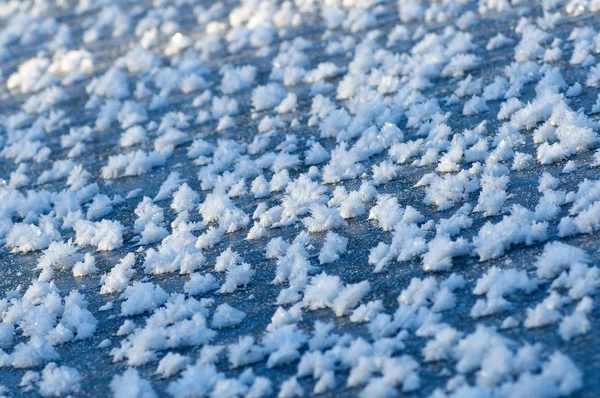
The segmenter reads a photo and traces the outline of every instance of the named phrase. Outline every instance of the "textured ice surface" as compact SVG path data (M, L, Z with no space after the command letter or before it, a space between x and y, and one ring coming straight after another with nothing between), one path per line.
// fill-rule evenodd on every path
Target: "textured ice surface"
M6 1L0 5L0 393L9 396L115 396L119 397L350 396L569 396L596 397L600 392L600 313L598 309L600 243L599 119L600 2L593 0L495 0L193 1L193 0Z

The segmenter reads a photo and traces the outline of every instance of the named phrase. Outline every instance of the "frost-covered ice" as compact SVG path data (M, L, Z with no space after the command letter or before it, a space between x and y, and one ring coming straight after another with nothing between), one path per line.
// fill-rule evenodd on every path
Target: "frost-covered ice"
M0 249L0 369L0 396L221 397L291 397L312 395L382 397L406 395L440 397L599 396L600 337L598 320L600 201L600 130L599 2L586 0L306 1L245 0L215 1L7 1L0 5Z

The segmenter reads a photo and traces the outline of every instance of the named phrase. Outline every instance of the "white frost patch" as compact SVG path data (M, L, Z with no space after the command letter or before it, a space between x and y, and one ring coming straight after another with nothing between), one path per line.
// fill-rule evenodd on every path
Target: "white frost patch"
M241 323L246 316L244 312L234 308L227 304L220 304L216 309L212 319L211 326L216 329L220 329L235 326Z
M328 232L325 239L325 242L319 254L319 261L321 265L330 263L334 262L339 259L340 255L346 252L347 245L349 240L333 232Z
M73 393L77 393L80 389L82 378L77 370L66 366L59 366L55 363L51 362L43 369L39 383L39 391L42 396L58 396L67 395Z
M61 235L54 224L52 219L48 217L44 217L40 222L38 226L31 224L18 223L13 226L6 237L6 247L14 253L25 253L45 249L50 246L51 242L59 239Z
M141 378L137 370L133 368L128 368L123 374L114 376L110 383L110 388L114 396L123 397L132 397L153 398L157 397L157 395L148 381Z
M519 271L515 269L501 269L493 266L488 272L478 279L475 287L472 292L476 295L486 295L486 299L478 299L471 311L471 316L477 318L490 315L510 309L513 305L504 297L513 295L519 291L529 294L536 290L540 282L538 280L529 278L524 270Z
M553 242L545 245L543 254L536 260L537 274L538 278L553 279L560 274L563 270L568 269L574 264L586 264L589 262L589 258L586 252L579 248L559 242Z
M75 243L81 246L95 246L102 251L110 251L119 248L123 245L123 227L121 223L117 221L104 220L97 222L83 220L79 220L74 223L74 228L76 235Z
M548 222L537 222L532 212L518 205L514 205L509 216L504 216L500 223L494 224L488 222L480 229L478 234L473 240L474 251L482 261L501 256L505 250L514 245L519 244L531 245L535 242L540 242L547 239Z
M132 252L121 259L121 261L111 269L109 273L103 276L101 280L102 284L100 292L102 294L110 294L123 291L127 288L132 277L135 273L134 267L135 263L135 256Z
M154 310L158 306L164 303L168 299L168 294L158 285L147 282L143 282L135 281L132 285L127 287L120 297L120 298L125 300L121 305L121 315L126 316L135 315Z

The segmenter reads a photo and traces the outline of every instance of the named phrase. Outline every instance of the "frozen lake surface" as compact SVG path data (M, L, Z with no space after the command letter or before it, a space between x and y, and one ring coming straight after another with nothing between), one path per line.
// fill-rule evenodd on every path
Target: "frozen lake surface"
M39 0L0 3L0 391L7 396L228 397L356 396L597 397L600 393L600 269L599 93L600 2L593 0L447 0L220 1Z

